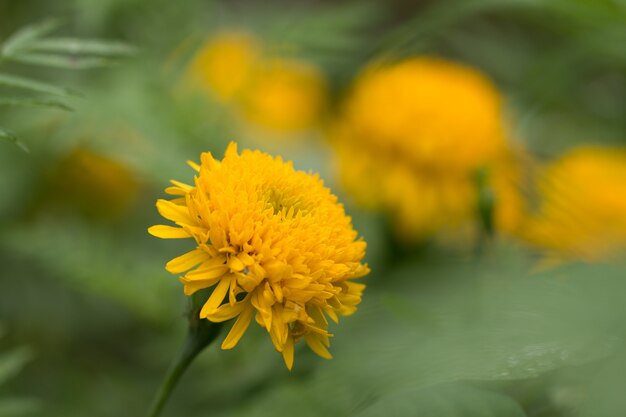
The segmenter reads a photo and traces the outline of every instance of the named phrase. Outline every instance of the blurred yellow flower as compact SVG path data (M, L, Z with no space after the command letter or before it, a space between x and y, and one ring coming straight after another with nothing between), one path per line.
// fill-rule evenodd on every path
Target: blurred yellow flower
M274 59L258 68L242 99L242 107L245 118L249 121L263 127L279 131L291 131L307 129L318 125L327 103L327 87L324 77L316 67L305 62L296 60Z
M198 172L193 186L175 182L165 192L178 197L171 201L158 200L157 207L162 216L176 223L179 227L161 225L151 227L148 232L160 238L194 238L197 245L195 249L169 262L165 269L174 274L186 272L180 279L188 296L203 288L215 287L199 314L211 322L221 322L238 317L222 344L223 349L234 348L254 317L259 325L267 330L277 351L281 352L288 368L292 368L294 343L303 338L313 351L324 358L330 358L327 316L336 322L339 316L352 314L359 303L364 285L352 281L369 273L368 267L361 263L366 245L358 236L342 206L317 176L294 170L291 164L257 151L246 150L239 156L235 143L231 142L222 161L216 161L210 153L202 153L200 166L190 163Z
M83 147L77 147L64 157L56 167L49 177L49 190L54 194L54 198L61 201L65 205L72 205L87 215L102 218L114 218L127 211L135 201L137 196L139 185L130 169L121 163Z
M626 250L626 148L581 147L567 153L546 167L538 176L537 187L540 199L537 214L530 219L524 230L528 241L546 250L549 254L552 261L560 261L568 259L591 261L613 260L623 256Z
M474 69L435 58L412 58L395 64L371 68L358 78L337 122L330 132L337 151L342 179L346 188L363 204L390 213L401 238L410 240L467 224L476 215L477 191L474 176L478 170L487 168L491 185L497 193L496 223L499 228L513 228L521 200L515 197L515 167L509 163L513 156L507 142L500 94L487 78Z
M302 60L273 57L264 52L259 42L252 35L236 31L220 33L207 41L190 65L189 74L190 79L206 91L218 97L222 102L226 102L249 123L266 129L284 133L314 128L318 126L326 108L328 92L325 77L319 69L312 64Z
M260 57L260 48L255 38L244 32L233 31L221 33L210 39L203 46L190 65L190 75L197 85L201 86L207 91L217 96L221 101L228 101L233 99L242 92L249 81Z

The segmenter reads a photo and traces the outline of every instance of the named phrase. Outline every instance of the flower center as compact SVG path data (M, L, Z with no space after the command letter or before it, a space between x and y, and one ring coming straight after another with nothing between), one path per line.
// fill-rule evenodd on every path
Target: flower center
M266 204L270 207L272 207L274 215L277 215L282 213L287 214L291 212L291 215L295 215L303 209L303 202L298 198L275 188L270 188L265 193L265 198Z

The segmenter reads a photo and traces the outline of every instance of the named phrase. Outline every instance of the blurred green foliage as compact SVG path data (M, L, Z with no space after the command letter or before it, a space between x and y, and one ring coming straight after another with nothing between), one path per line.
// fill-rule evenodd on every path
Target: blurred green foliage
M556 0L336 2L170 2L163 0L66 0L51 2L0 0L0 87L20 92L22 103L54 108L0 107L0 137L27 143L30 154L0 140L0 319L6 330L0 356L0 415L47 415L137 416L144 411L172 355L182 340L184 300L178 281L163 270L164 262L189 248L187 242L160 242L146 235L147 227L158 222L154 202L169 179L189 180L193 175L183 162L209 150L220 156L230 139L293 159L297 169L318 171L338 193L326 144L309 136L300 141L262 142L217 104L209 108L177 93L187 60L206 36L222 28L246 28L280 52L314 61L326 71L336 104L357 72L370 61L421 53L437 54L473 64L488 73L505 92L518 139L535 154L545 158L579 143L626 144L626 3L622 0ZM213 345L183 379L164 415L251 416L454 416L616 417L626 408L621 389L626 374L624 266L569 264L541 271L537 255L514 243L490 239L477 256L473 251L443 249L432 244L401 250L391 239L384 220L353 206L349 196L340 196L368 244L368 260L373 271L359 313L344 319L333 340L333 361L323 361L304 348L296 353L295 371L288 373L261 329L251 329L235 351L220 351ZM106 213L107 205L92 198L79 203L60 192L58 181L102 191L105 199L115 199L115 187L124 188L128 180L102 190L97 180L84 186L55 174L69 153L82 147L125 167L134 184L134 201L120 213ZM60 19L59 35L48 37L49 24L27 26L50 18ZM23 350L11 351L7 346L28 345L35 354L30 365L15 375L30 356ZM136 53L101 69L110 57L128 56L132 44ZM39 398L39 411L17 398ZM53 67L99 67L69 73ZM116 40L78 42L75 38ZM58 112L69 105L74 112ZM25 54L14 54L20 44Z

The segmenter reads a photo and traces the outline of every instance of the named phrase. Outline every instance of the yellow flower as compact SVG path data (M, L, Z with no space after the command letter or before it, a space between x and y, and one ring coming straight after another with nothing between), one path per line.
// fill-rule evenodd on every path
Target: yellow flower
M466 224L476 216L477 192L474 177L477 171L485 168L489 171L491 185L497 192L496 224L500 227L513 227L518 200L509 198L515 193L513 183L516 171L506 161L512 158L512 153L507 144L502 112L502 97L487 78L471 68L434 58L411 58L396 64L370 68L357 81L339 119L330 132L337 151L342 179L345 186L360 202L372 208L386 211L391 214L400 236L408 240L426 236L445 229L453 229Z
M310 129L318 126L325 110L328 99L328 90L325 78L320 70L312 64L302 60L270 57L263 49L260 42L248 33L235 31L221 33L208 40L193 60L189 68L189 78L198 86L219 98L222 102L229 103L235 111L251 124L281 133Z
M193 187L176 181L165 191L178 197L171 201L158 200L157 207L162 216L176 223L179 227L161 225L151 227L148 232L160 238L193 238L196 242L195 249L169 262L165 269L176 274L188 271L180 278L187 296L199 290L215 286L199 315L213 322L221 322L238 317L222 344L223 349L234 348L254 317L259 325L267 330L277 351L282 352L287 368L292 369L294 343L303 338L313 351L324 358L330 358L327 316L336 322L339 316L351 315L359 304L364 285L352 281L369 273L368 267L361 263L366 245L357 235L342 205L317 176L294 170L291 163L260 152L246 150L239 156L235 143L231 142L222 161L216 161L209 152L201 154L201 165L189 164L198 171Z
M568 259L576 259L589 261L615 260L626 251L626 148L616 149L597 147L581 147L567 153L546 167L538 176L537 187L541 198L537 214L530 219L525 229L525 235L529 242L547 250L553 262Z
M245 118L249 121L260 126L277 131L292 131L313 128L319 123L327 102L327 88L325 80L320 71L314 66L302 61L295 60L275 59L258 68L251 82L242 98L242 107Z
M121 163L82 147L77 147L64 157L48 178L49 182L48 187L52 198L58 200L64 205L71 205L88 215L104 219L117 217L127 211L134 203L137 197L139 185L131 170Z
M228 101L233 99L243 91L245 86L250 80L253 71L259 59L260 49L256 41L252 36L245 33L232 31L221 33L208 40L194 59L190 66L190 76L197 84L223 101Z

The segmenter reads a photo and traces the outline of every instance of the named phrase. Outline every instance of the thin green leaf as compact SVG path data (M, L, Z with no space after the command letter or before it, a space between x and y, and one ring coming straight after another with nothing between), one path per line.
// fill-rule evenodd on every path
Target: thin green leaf
M37 65L67 69L78 70L108 66L114 64L109 58L95 57L81 57L57 55L53 54L35 53L26 53L10 57L11 60L27 64Z
M9 131L2 128L0 128L0 139L1 139L5 140L14 144L27 153L31 152L30 151L28 147L22 142L19 139L15 134Z
M7 381L12 378L20 372L26 363L30 361L33 356L31 350L25 347L19 347L7 353L3 353L0 357L0 385L4 384Z
M39 38L53 31L59 26L60 22L55 19L49 19L42 22L23 27L7 39L0 50L0 55L7 57L15 56L20 50L27 49L30 43Z
M61 38L49 38L42 39L32 44L29 48L30 51L39 51L72 54L76 55L81 54L90 54L104 56L124 56L134 54L136 49L127 44L122 42L93 39Z
M0 106L25 107L42 107L55 108L67 111L73 111L73 109L63 102L58 100L53 99L31 98L8 98L0 97Z
M23 77L16 76L11 74L6 74L0 73L0 86L24 89L42 93L44 93L64 96L73 95L80 95L76 92L68 89L44 82Z

